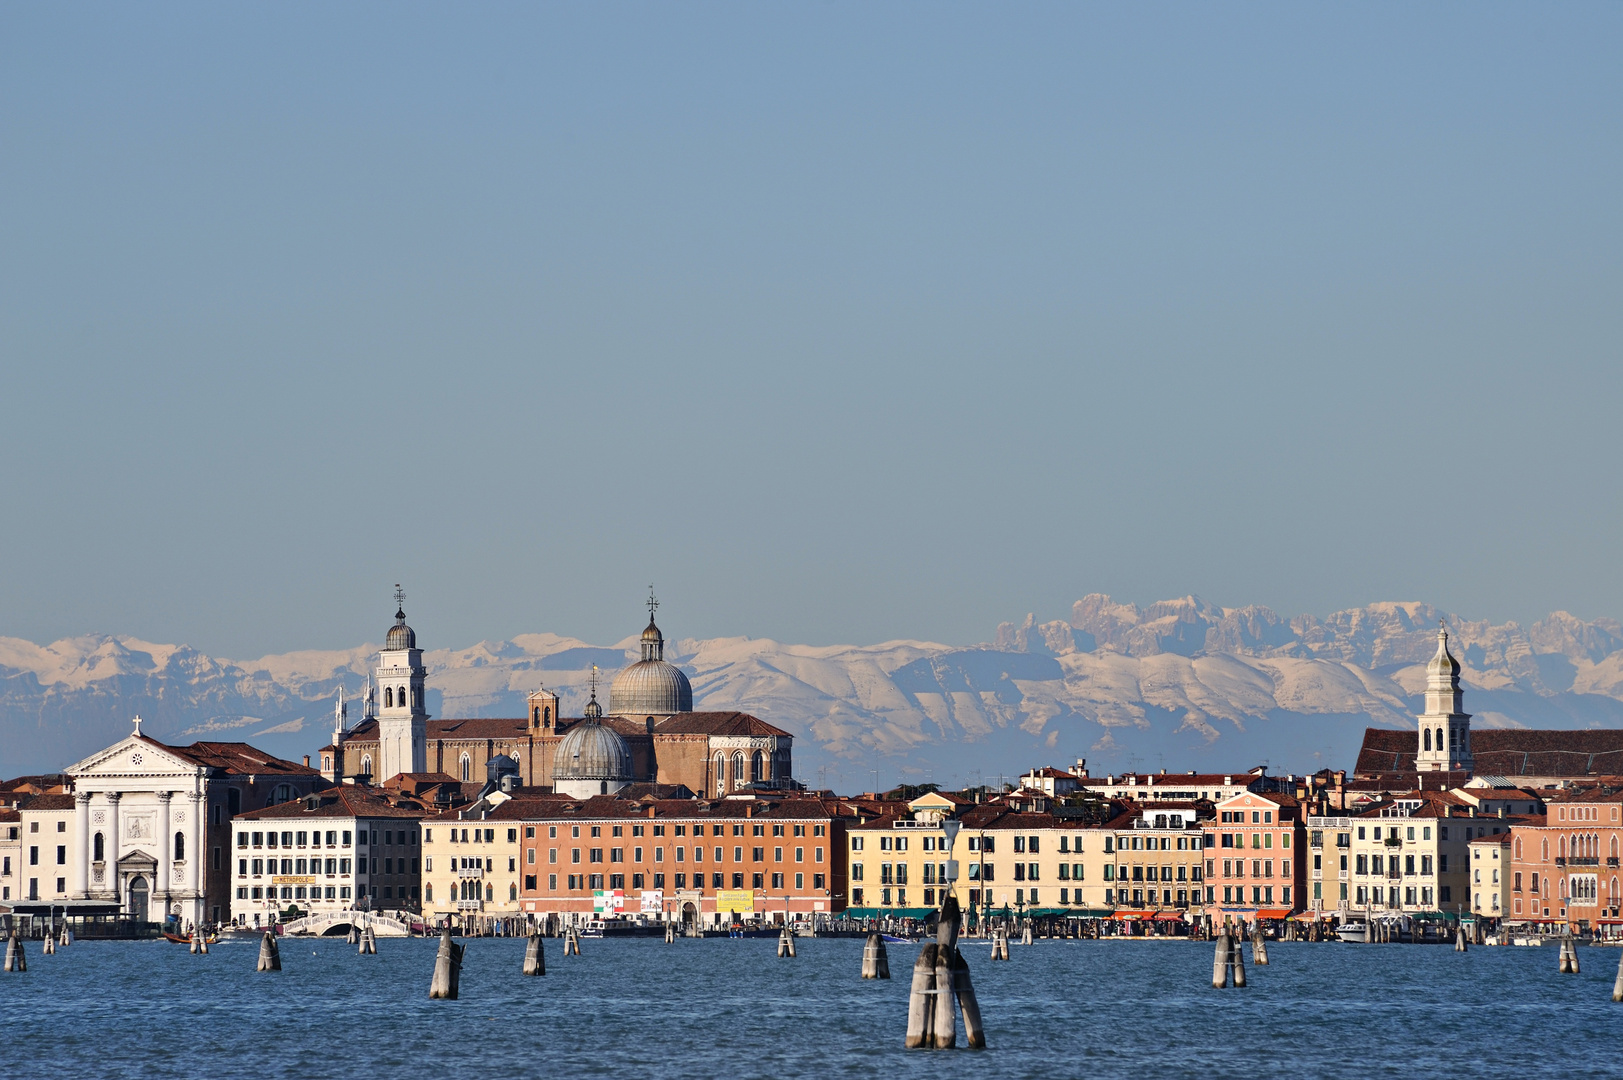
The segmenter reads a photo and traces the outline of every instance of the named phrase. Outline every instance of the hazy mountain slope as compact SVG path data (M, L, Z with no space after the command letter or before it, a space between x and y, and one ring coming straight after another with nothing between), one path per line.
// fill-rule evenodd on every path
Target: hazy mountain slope
M846 789L905 774L948 781L1007 775L1033 763L1088 756L1096 768L1242 766L1268 759L1280 770L1350 765L1364 725L1411 726L1440 617L1447 618L1477 724L1543 727L1623 726L1623 625L1608 619L1585 622L1560 611L1527 628L1458 618L1421 603L1381 603L1319 617L1284 618L1263 607L1222 609L1190 596L1140 608L1094 594L1075 603L1068 621L1003 623L992 644L967 648L917 641L819 648L744 637L673 642L671 657L691 674L698 707L751 711L796 733L798 773ZM61 767L121 736L137 711L161 739L246 738L286 757L312 753L330 739L334 694L358 695L377 646L281 654L247 662L212 658L187 647L95 634L44 645L0 637L0 774ZM561 693L567 711L579 711L593 662L612 673L632 653L634 637L611 647L540 633L427 653L434 715L521 715L525 693L543 683Z

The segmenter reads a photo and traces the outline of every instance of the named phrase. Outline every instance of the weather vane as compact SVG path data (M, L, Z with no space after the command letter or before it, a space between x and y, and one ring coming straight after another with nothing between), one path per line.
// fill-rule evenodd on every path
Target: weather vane
M653 584L651 582L647 605L650 612L650 621L653 623L656 609L660 604L655 596Z
M394 597L397 602L397 608L403 611L403 602L406 595L400 584L396 583L394 591Z

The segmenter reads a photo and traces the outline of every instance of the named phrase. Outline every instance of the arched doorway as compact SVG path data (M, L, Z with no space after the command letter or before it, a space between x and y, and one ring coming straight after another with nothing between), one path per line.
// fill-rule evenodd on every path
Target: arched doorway
M149 910L149 887L144 876L137 876L131 879L128 888L128 902L130 914L136 922L148 922Z
M697 919L697 911L695 905L691 902L685 902L681 908L682 922L684 927L691 928L695 923Z

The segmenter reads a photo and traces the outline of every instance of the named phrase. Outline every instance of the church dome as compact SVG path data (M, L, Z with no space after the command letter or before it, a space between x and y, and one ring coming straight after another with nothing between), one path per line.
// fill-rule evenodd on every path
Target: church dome
M622 784L632 780L632 762L630 750L624 738L591 716L569 730L560 743L554 761L553 775L555 783L579 780L604 781Z
M415 632L406 624L403 608L397 609L396 622L387 632L385 649L389 651L416 649Z
M637 714L664 715L693 711L693 696L689 679L679 668L660 659L643 659L618 672L611 683L609 712L614 715L633 715Z
M663 660L664 639L654 620L654 611L659 604L651 594L649 599L650 621L640 637L641 659L619 672L611 683L609 709L610 714L627 716L638 714L661 715L693 711L692 687L682 670Z

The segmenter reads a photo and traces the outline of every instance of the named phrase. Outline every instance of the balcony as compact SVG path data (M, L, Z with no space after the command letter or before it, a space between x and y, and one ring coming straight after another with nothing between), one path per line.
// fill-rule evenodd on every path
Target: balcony
M1565 867L1567 864L1567 859L1564 857L1557 857L1554 861L1558 867Z
M459 879L482 879L485 873L483 866L475 867L457 867L456 874Z
M1615 856L1606 858L1606 864L1608 867L1615 868L1619 867L1619 857Z
M1573 857L1567 860L1568 865L1575 866L1600 866L1600 859L1597 857Z
M483 900L458 900L456 904L457 911L477 911L482 909Z

